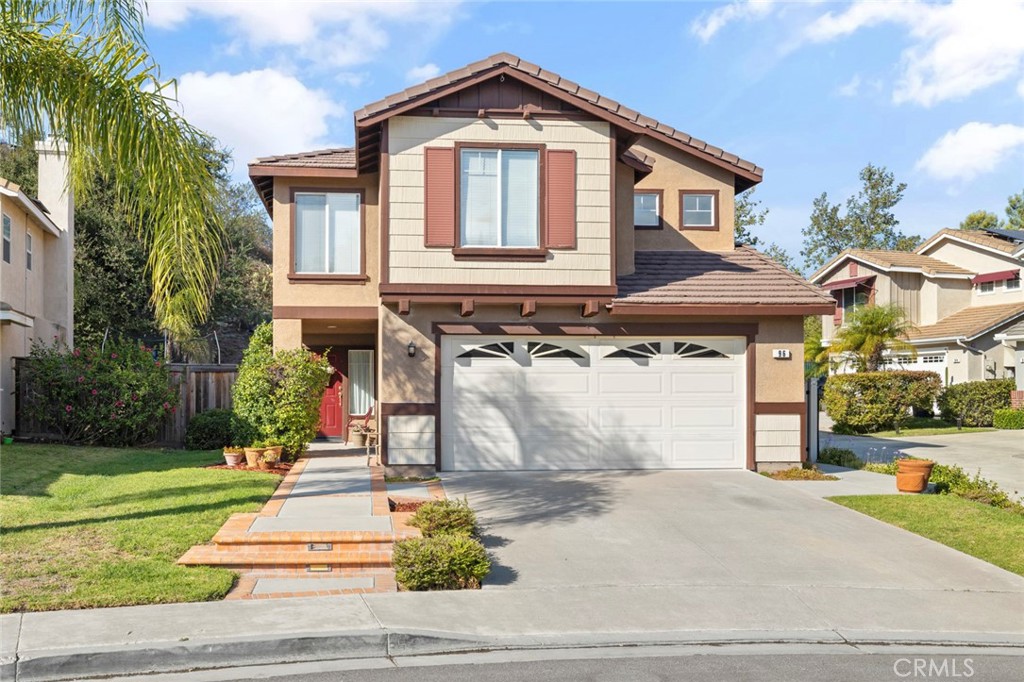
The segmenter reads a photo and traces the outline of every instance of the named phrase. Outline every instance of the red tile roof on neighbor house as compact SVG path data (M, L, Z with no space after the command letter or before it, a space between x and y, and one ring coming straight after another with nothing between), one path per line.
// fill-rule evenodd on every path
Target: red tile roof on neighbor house
M1013 254L1022 246L1010 240L1001 238L981 231L976 231L944 228L919 246L916 251L922 253L930 248L937 242L944 238L952 238L968 242L1009 254Z
M331 148L291 154L256 158L248 165L253 166L264 166L352 169L356 169L356 157L354 148Z
M751 162L642 114L598 93L509 53L502 52L439 76L367 105L355 112L357 126L368 121L375 121L388 112L414 103L421 105L452 89L456 89L459 84L491 71L496 73L504 67L529 84L553 89L564 98L586 110L601 112L613 123L667 142L701 157L729 167L748 181L743 189L760 182L763 176L763 169Z
M1004 324L1010 323L1024 315L1024 302L984 306L970 306L954 313L931 325L917 327L908 334L908 339L912 342L923 342L928 340L951 339L964 339L971 341Z
M833 309L835 301L831 295L781 266L765 255L744 245L732 251L638 251L635 255L635 273L618 277L618 295L612 302L613 306L638 304L720 306L800 306Z

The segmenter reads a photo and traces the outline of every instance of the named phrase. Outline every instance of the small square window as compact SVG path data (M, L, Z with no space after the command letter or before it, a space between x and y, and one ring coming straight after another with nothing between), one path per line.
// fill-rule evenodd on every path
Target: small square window
M697 192L682 190L680 194L681 212L681 224L683 228L706 229L717 229L718 221L717 192Z
M636 192L634 195L634 228L659 228L662 226L660 201L660 192Z
M979 292L983 294L993 293L995 289L995 282L984 282L979 285Z
M1019 278L1020 277L1006 280L1005 286L1007 291L1012 291L1020 289L1020 280Z

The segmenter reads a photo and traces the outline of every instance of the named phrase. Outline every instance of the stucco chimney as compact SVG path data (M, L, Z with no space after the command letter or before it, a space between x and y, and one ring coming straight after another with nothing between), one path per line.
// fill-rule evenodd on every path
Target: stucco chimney
M69 346L73 346L74 254L74 198L69 183L69 167L66 145L51 138L35 143L38 154L38 199L46 208L50 217L61 232L61 238L47 240L44 254L46 286L44 296L44 316L62 328L64 340Z

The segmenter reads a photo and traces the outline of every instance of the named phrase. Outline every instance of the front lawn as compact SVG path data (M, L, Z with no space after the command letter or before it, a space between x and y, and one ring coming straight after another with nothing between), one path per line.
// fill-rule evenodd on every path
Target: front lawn
M224 569L176 566L175 561L192 545L208 541L232 513L259 510L276 488L281 478L263 473L199 468L222 460L219 452L119 449L17 444L3 446L0 456L0 520L0 581L3 585L0 611L9 612L211 600L223 597L232 586L236 574Z
M1024 514L1011 510L1001 509L951 495L870 495L866 496L843 496L827 498L834 502L943 544L1020 575L1024 575Z
M885 438L899 438L911 436L927 436L982 432L996 430L990 427L964 427L959 430L955 424L939 419L924 417L914 417L901 427L899 434L894 430L879 431L860 435Z

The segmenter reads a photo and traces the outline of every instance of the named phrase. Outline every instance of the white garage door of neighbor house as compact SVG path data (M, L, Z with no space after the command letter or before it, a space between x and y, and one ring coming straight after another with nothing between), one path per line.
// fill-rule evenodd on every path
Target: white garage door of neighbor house
M529 338L445 336L442 343L441 429L443 470L649 469L743 468L746 460L746 422L745 340L740 338L534 337Z

